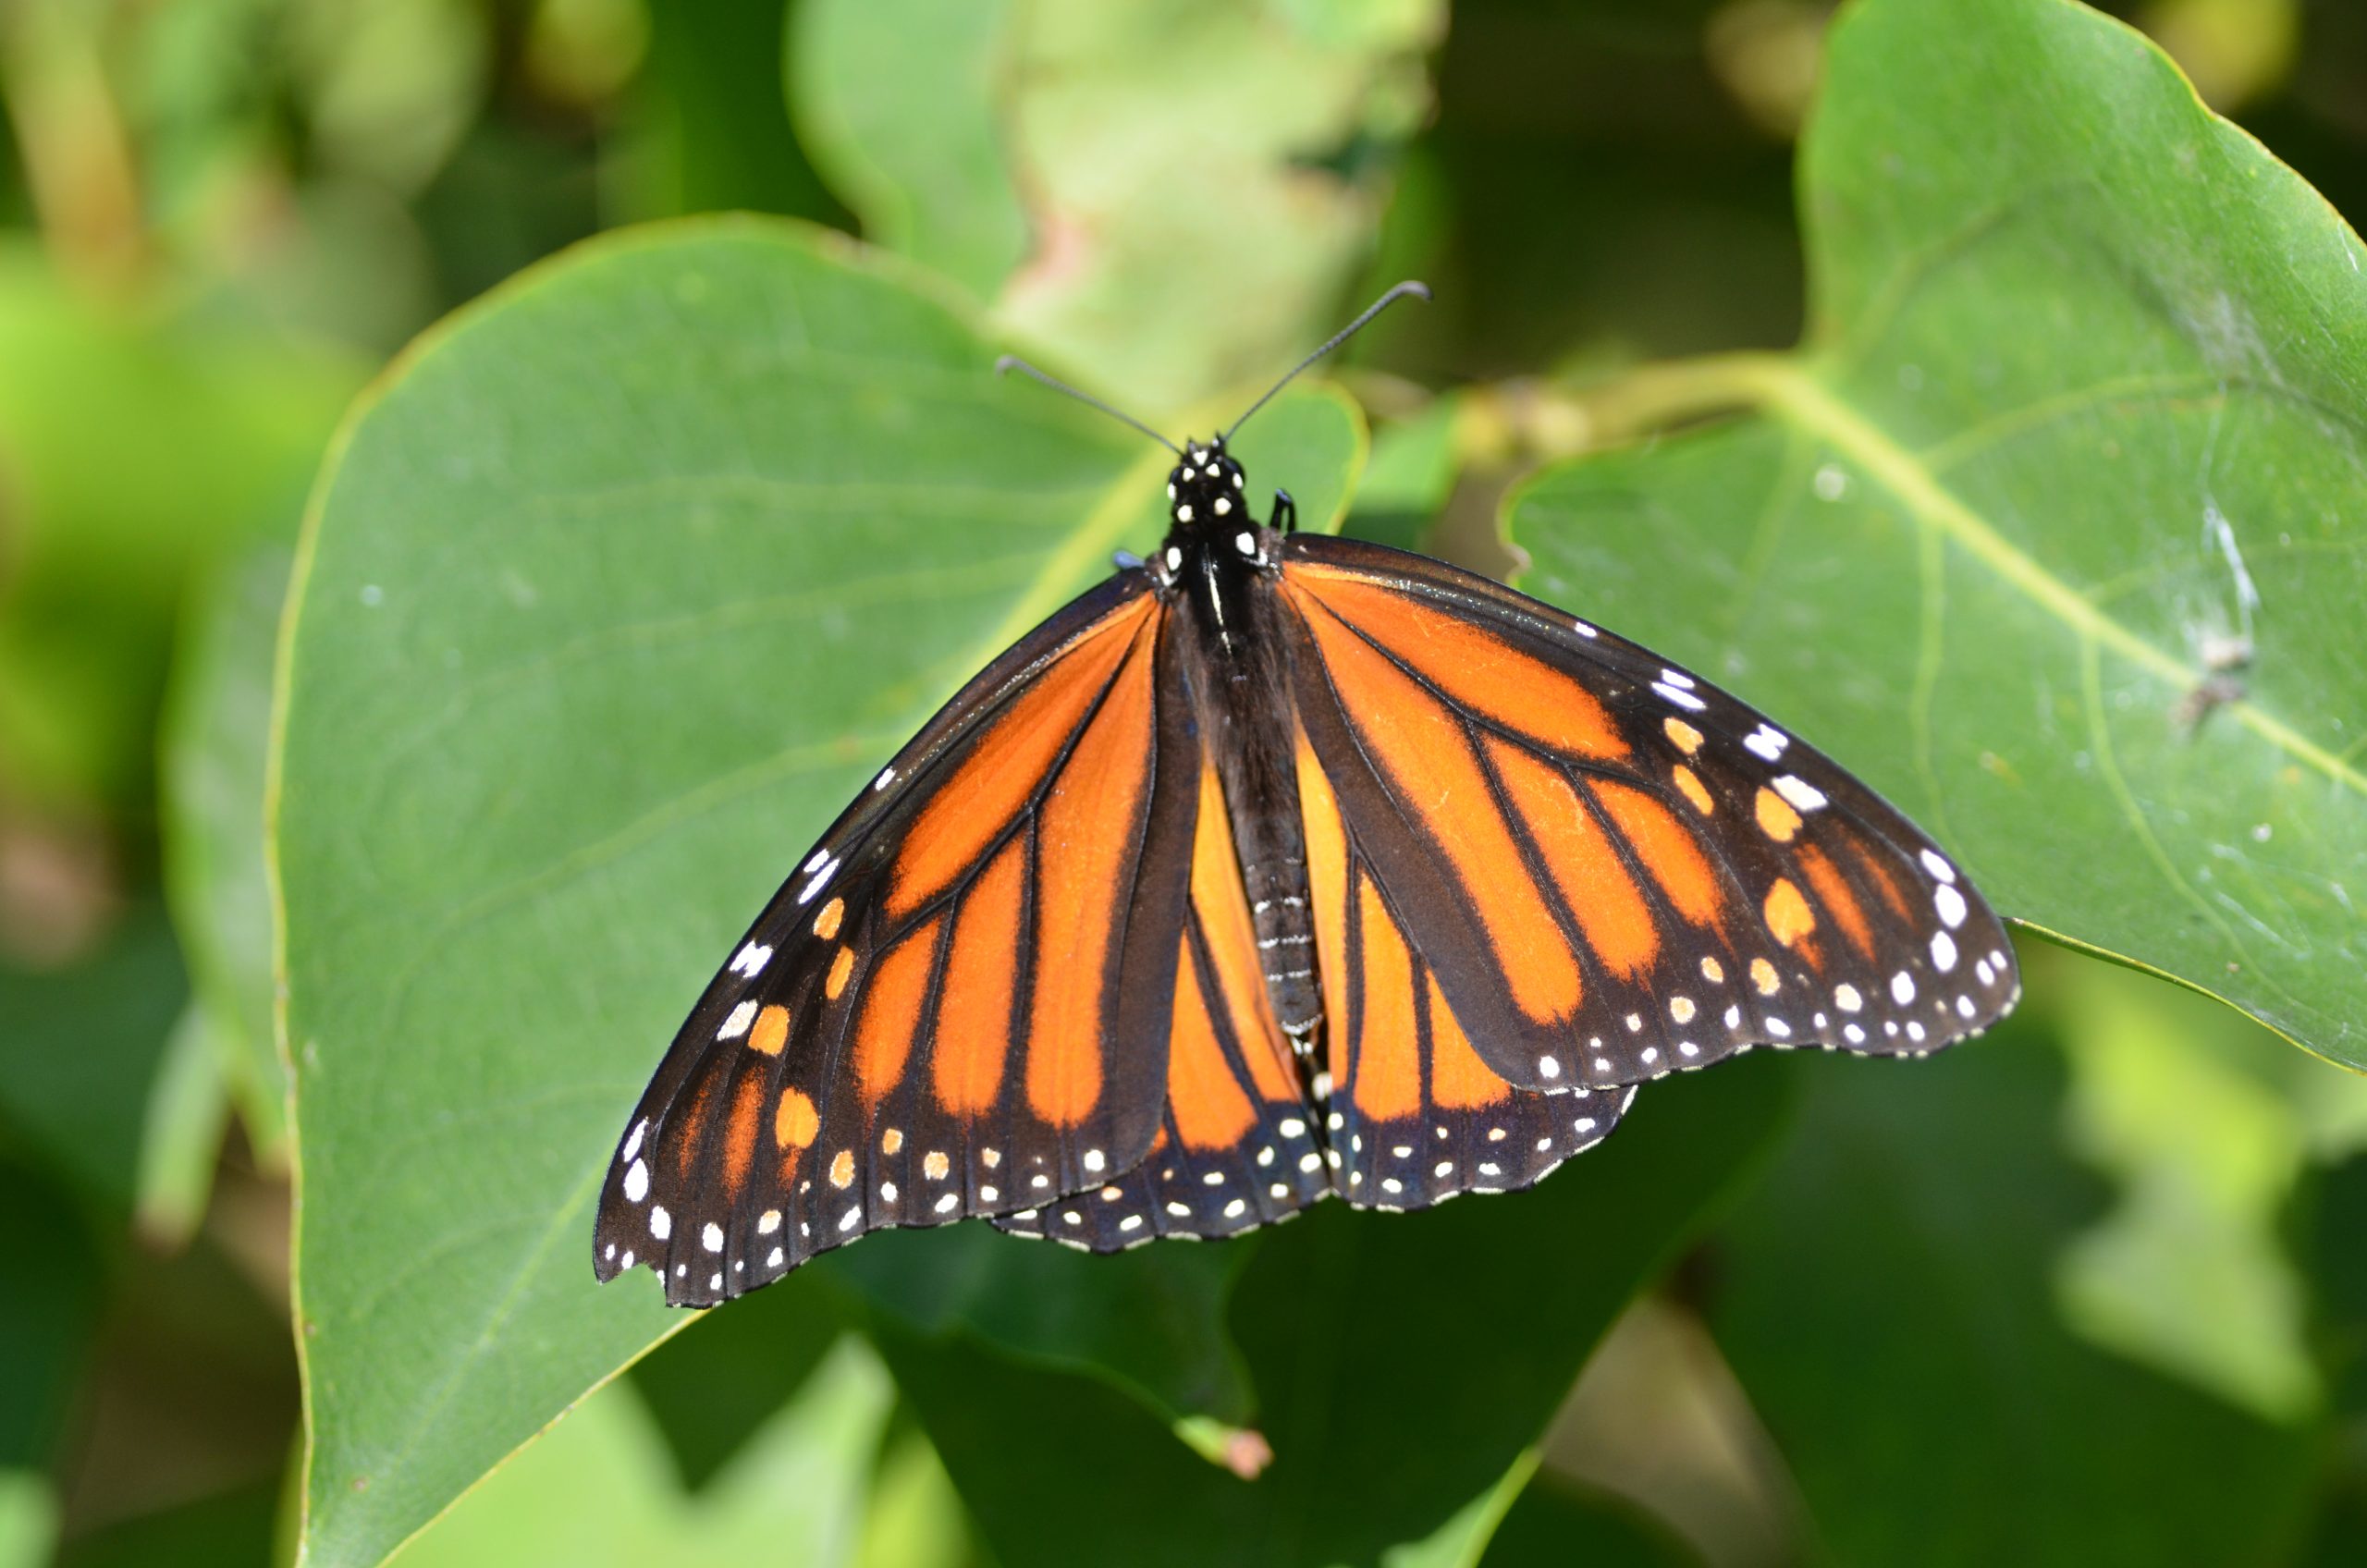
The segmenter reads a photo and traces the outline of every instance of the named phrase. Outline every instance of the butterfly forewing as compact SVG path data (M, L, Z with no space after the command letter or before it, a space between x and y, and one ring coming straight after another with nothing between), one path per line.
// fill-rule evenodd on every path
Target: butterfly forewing
M1506 589L1426 558L1355 542L1299 536L1289 544L1282 590L1296 615L1295 687L1301 720L1368 874L1484 1061L1515 1084L1536 1089L1633 1083L1762 1043L1916 1055L1979 1032L2013 1004L2018 980L2001 923L1927 838L1861 783L1737 700L1640 649Z
M1170 620L1137 573L1078 600L970 685L883 774L878 787L834 827L752 929L683 1028L621 1139L602 1194L595 1259L603 1279L640 1263L659 1269L670 1302L705 1305L771 1279L815 1253L877 1229L1016 1211L1104 1182L1137 1165L1161 1125L1168 1020L1190 870L1199 749L1174 669Z

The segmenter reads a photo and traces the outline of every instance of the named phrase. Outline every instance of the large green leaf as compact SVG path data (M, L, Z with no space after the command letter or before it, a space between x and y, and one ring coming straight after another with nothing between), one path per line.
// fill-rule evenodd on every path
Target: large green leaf
M1825 92L1805 145L1801 199L1813 276L1813 332L1800 353L1665 368L1605 394L1606 416L1655 419L1741 404L1749 416L1706 433L1580 459L1539 477L1512 508L1512 527L1537 564L1528 586L1723 680L1874 781L1966 859L2002 910L2024 923L2211 990L2321 1054L2367 1065L2367 934L2357 881L2367 850L2367 779L2359 760L2367 651L2355 625L2367 572L2367 284L2359 239L2305 183L2201 104L2169 62L2136 33L2065 0L1865 0L1834 28Z
M805 1568L837 1568L854 1560L868 1481L894 1393L876 1357L856 1341L843 1341L829 1354L794 1400L764 1423L743 1452L708 1487L692 1493L668 1475L653 1426L622 1386L604 1389L562 1427L478 1488L402 1554L407 1568L478 1568L496 1562L788 1562Z
M621 235L537 270L434 334L393 372L340 442L304 545L282 670L274 836L300 1147L297 1284L311 1439L306 1542L313 1562L372 1562L520 1443L672 1326L645 1277L596 1291L589 1268L590 1212L616 1131L686 1007L745 920L844 801L963 678L1106 567L1111 547L1157 543L1164 453L1034 386L992 376L993 349L922 280L834 237L790 225L735 219ZM1239 443L1253 475L1291 484L1311 521L1337 520L1365 449L1361 420L1339 393L1311 386L1261 414ZM1130 1268L1068 1272L1112 1317L1125 1308ZM950 1280L927 1268L871 1288L917 1312ZM973 1317L985 1333L1017 1315L990 1290ZM970 1256L949 1237L944 1269Z
M2275 1427L2075 1339L2057 1312L2050 1281L2060 1248L2103 1207L2103 1183L2073 1164L2058 1144L2064 1072L2036 1016L2009 1023L1992 1038L1922 1063L1802 1061L1803 1113L1779 1160L1721 1231L1709 1255L1711 1326L1797 1481L1811 1535L1838 1563L2213 1564L2263 1561L2288 1532L2322 1452L2318 1427Z
M1206 1462L1100 1380L1027 1370L958 1333L927 1341L889 1325L880 1343L998 1558L1008 1564L1096 1562L1316 1564L1473 1561L1508 1501L1497 1488L1543 1428L1597 1338L1772 1140L1785 1102L1783 1079L1757 1061L1648 1089L1615 1136L1535 1189L1399 1216L1323 1207L1263 1239L1233 1295L1232 1323L1246 1360L1273 1463L1252 1482Z

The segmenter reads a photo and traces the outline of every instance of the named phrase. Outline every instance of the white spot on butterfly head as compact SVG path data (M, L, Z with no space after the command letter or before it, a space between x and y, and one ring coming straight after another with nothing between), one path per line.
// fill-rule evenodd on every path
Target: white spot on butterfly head
M1232 509L1232 503L1229 497L1220 496L1213 502L1212 510L1216 516L1222 517L1229 515Z
M1179 570L1183 565L1184 555L1180 547L1170 546L1165 553L1165 560L1170 571Z
M1253 556L1257 554L1257 541L1254 533L1245 530L1237 534L1234 543L1239 553L1245 556ZM1220 499L1219 506L1225 505Z
M1189 522L1193 521L1194 513L1193 508L1189 503L1182 503L1175 508L1175 514L1177 521L1184 522Z

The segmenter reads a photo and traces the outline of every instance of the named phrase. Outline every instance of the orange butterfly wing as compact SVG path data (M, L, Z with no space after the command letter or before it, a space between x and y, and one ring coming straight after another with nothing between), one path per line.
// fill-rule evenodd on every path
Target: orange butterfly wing
M595 1230L595 1272L603 1280L637 1265L659 1270L669 1304L706 1305L772 1280L814 1254L877 1229L1026 1210L1134 1168L1159 1132L1168 1083L1166 1039L1191 869L1200 751L1175 668L1170 619L1137 572L1085 595L998 660L909 744L775 898L693 1011L630 1121L607 1174Z
M1318 896L1318 929L1361 920L1376 900L1425 977L1403 1007L1418 1021L1432 981L1478 1060L1509 1084L1538 1090L1629 1084L1765 1043L1917 1055L1980 1032L2014 1003L2019 981L2001 922L1927 838L1864 785L1737 700L1638 648L1499 585L1426 558L1356 542L1297 535L1286 547L1282 595L1293 610L1299 718L1356 859L1358 876Z
M1331 1145L1343 1155L1333 1187L1353 1205L1387 1209L1416 1209L1464 1191L1505 1191L1527 1186L1609 1133L1634 1097L1633 1086L1543 1093L1508 1082L1478 1053L1343 815L1327 770L1301 732L1297 775L1327 1025L1326 1043L1332 1083L1326 1121Z
M1142 1165L1096 1190L1038 1210L995 1219L997 1227L1105 1253L1165 1236L1221 1237L1279 1220L1326 1194L1331 1181L1299 1070L1269 1002L1225 801L1211 759L1201 769L1188 914L1179 951L1161 1128Z

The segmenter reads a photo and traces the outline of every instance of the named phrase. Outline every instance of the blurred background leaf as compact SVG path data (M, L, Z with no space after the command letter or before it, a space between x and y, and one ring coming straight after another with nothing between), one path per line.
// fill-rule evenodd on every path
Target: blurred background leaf
M2054 1310L2050 1268L2078 1228L2095 1219L2106 1195L2058 1146L2065 1069L2046 1024L2034 1018L2005 1025L1993 1041L1906 1070L1888 1062L1802 1063L1804 1070L1799 1134L1721 1231L1709 1255L1708 1321L1798 1484L1812 1539L1838 1562L2219 1563L2271 1560L2292 1534L2325 1445L2319 1422L2275 1425L2081 1342ZM2189 1126L2218 1113L2209 1100L2184 1107Z

